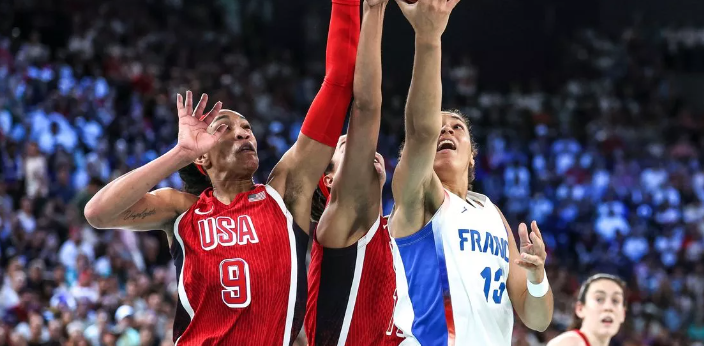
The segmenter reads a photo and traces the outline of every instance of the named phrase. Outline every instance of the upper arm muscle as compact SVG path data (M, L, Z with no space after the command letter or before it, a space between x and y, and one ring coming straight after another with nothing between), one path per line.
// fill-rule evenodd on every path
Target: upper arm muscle
M442 184L434 171L433 166L436 151L435 138L431 144L427 140L407 138L407 142L404 147L401 157L394 173L392 184L392 190L395 202L402 209L413 209L422 206L426 206L430 209L437 209L443 201L443 195ZM430 210L432 214L435 210Z
M132 206L114 218L109 220L102 220L94 227L102 229L117 228L133 230L162 230L168 228L167 224L173 220L180 214L187 210L199 197L169 188L164 188L148 193Z
M307 233L309 230L311 203L318 181L324 172L332 157L335 149L310 138L301 133L297 141L283 156L271 173L267 183L281 195L295 222Z

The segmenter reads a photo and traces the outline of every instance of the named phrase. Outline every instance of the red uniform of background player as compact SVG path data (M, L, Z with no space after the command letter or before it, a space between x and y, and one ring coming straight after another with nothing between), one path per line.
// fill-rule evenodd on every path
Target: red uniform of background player
M305 327L310 346L345 345L398 345L402 339L398 337L392 323L394 304L395 279L389 234L386 225L386 219L381 217L381 191L386 178L383 158L376 151L381 114L381 32L386 0L365 0L364 12L354 80L354 99L348 134L340 138L330 166L321 182L321 191L326 191L331 187L330 202L319 221L315 234L309 273L309 297L307 305ZM326 197L319 200L325 204Z
M202 114L208 97L204 95L194 112L191 91L187 92L185 103L178 96L179 132L177 146L157 159L113 181L95 195L86 206L85 216L95 228L160 229L167 233L179 275L178 286L179 299L174 326L174 341L179 345L291 345L303 324L304 298L306 293L304 257L310 220L311 200L320 177L331 159L350 101L359 29L359 4L357 0L337 1L333 3L325 80L308 113L297 141L273 170L266 186L254 184L252 177L258 166L257 144L246 118L233 111L222 110L220 101L208 114ZM186 192L164 189L149 192L154 186L178 170L186 185Z

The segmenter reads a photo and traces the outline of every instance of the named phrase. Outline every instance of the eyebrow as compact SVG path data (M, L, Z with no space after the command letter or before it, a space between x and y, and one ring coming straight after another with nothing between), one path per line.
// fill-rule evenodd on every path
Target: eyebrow
M606 295L608 294L604 291L602 290L598 290L593 293L598 294L602 294ZM617 292L613 293L613 295L623 295L623 293L621 292Z
M215 122L219 120L224 118L228 118L228 115L221 115L217 117L212 121Z

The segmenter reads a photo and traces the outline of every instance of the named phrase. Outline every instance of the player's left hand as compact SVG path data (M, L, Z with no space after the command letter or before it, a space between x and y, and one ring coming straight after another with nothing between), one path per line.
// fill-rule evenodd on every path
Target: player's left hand
M532 232L529 234L525 223L520 223L518 230L520 241L520 258L515 260L516 264L527 270L527 277L529 281L535 284L539 284L543 281L544 273L544 266L547 255L541 233L535 220L531 224L531 228Z

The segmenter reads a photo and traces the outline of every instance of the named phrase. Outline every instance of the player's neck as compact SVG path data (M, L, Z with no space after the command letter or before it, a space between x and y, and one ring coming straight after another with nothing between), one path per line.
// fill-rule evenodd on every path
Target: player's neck
M608 346L611 338L609 337L599 337L593 333L592 333L588 331L583 328L579 330L587 337L588 341L589 339L590 346Z
M231 203L238 194L244 192L252 190L254 187L254 183L251 177L248 179L235 179L229 180L213 181L213 196L216 198L222 203L227 205Z
M464 200L466 197L468 189L468 182L466 178L462 179L457 179L457 174L453 174L450 176L446 176L449 174L442 174L438 173L438 177L439 177L444 188L448 190L458 196Z

